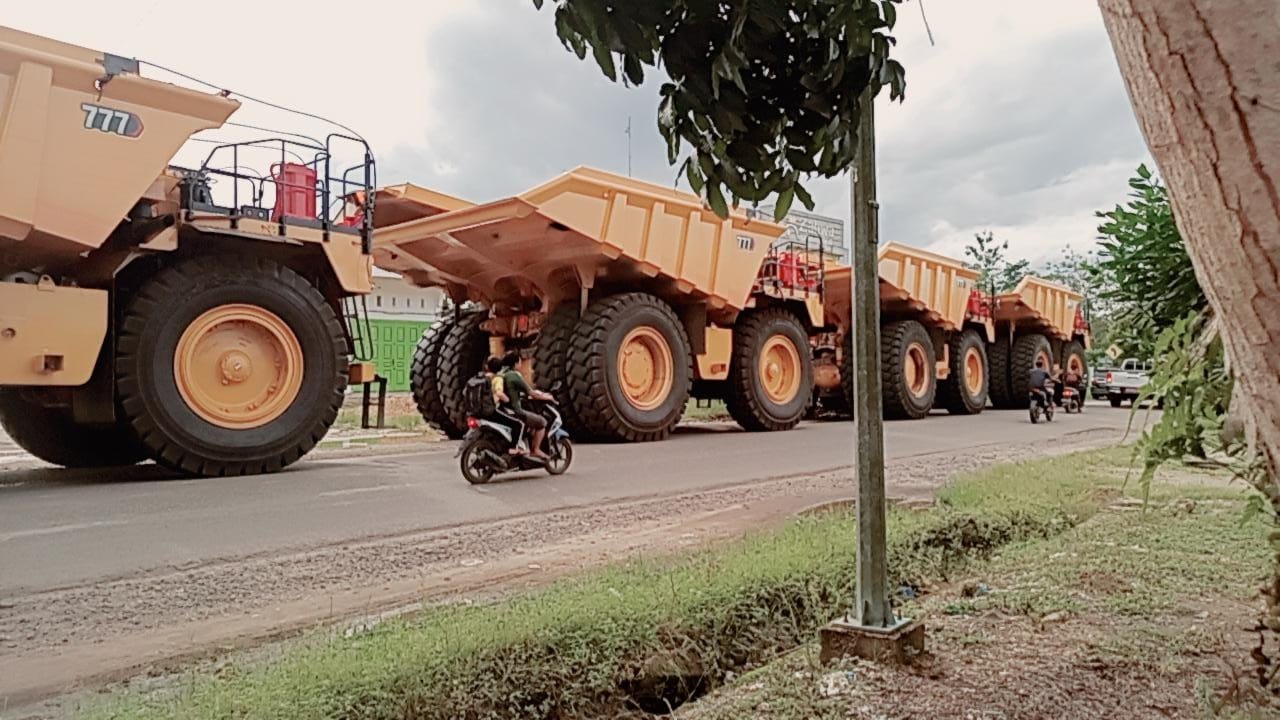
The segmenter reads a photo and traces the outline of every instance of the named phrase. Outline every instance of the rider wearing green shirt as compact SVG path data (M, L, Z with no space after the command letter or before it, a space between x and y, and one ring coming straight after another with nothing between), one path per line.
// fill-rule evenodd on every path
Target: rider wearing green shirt
M531 433L530 451L533 456L545 459L549 457L542 451L542 444L547 428L547 422L540 414L527 410L523 405L523 401L529 397L546 401L552 400L551 396L530 386L523 376L516 368L520 359L519 352L511 351L503 357L503 389L510 401L510 405L514 414L525 422Z

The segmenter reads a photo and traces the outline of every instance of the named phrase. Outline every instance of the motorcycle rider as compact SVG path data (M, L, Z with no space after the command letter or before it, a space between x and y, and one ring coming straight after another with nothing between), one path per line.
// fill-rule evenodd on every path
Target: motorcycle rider
M1047 407L1049 401L1049 397L1047 393L1047 384L1051 378L1050 374L1044 367L1044 363L1043 359L1039 358L1035 361L1035 366L1029 372L1029 379L1028 386L1031 392L1035 397L1037 402L1040 402L1042 407Z
M542 449L542 443L547 430L547 420L541 415L523 408L523 401L529 397L544 401L552 401L553 397L549 394L531 387L517 368L520 358L519 351L510 351L502 358L503 370L502 374L504 394L509 398L510 407L514 415L522 420L531 431L530 450L532 456L544 460L551 459Z
M1075 392L1078 399L1082 402L1084 398L1083 389L1083 377L1081 373L1069 366L1062 374L1061 379L1061 385L1063 388L1070 387Z
M490 379L490 385L496 411L491 419L504 425L512 430L515 442L508 452L513 455L526 453L521 443L524 425L520 418L516 417L510 409L510 400L505 391L504 366L503 359L495 355L489 357L485 363L485 373Z

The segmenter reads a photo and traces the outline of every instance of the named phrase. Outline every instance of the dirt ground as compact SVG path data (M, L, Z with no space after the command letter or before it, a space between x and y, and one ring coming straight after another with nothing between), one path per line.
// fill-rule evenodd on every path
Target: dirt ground
M1257 591L1265 574L1266 552L1261 524L1239 524L1242 496L1238 488L1223 490L1221 481L1201 482L1192 477L1186 485L1175 484L1155 510L1144 514L1140 503L1123 500L1064 536L1017 547L907 605L906 612L923 620L927 629L926 654L905 668L851 660L820 666L815 645L796 652L677 712L685 720L837 720L883 718L1004 718L1026 720L1113 718L1280 717L1280 705L1262 702L1248 673L1257 636L1248 630L1261 604Z
M542 584L572 572L640 553L670 552L728 538L782 521L809 506L850 497L852 488L845 473L775 479L709 491L525 516L461 527L391 536L286 554L233 559L24 597L7 598L0 626L0 695L8 695L11 707L24 707L21 717L60 716L65 702L42 702L141 674L164 674L194 659L211 657L350 618L374 618L413 609L423 603L481 599L486 595ZM935 489L959 473L994 464L1109 445L1120 439L1116 431L1098 430L1070 436L1052 446L992 447L892 461L887 469L901 501L928 501Z

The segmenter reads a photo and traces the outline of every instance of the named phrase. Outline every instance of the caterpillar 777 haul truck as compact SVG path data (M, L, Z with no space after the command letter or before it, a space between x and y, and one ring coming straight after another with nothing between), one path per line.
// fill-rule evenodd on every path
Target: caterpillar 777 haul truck
M990 376L986 347L994 338L994 324L989 305L978 286L979 273L951 258L897 243L888 243L879 248L878 261L881 332L880 345L884 417L892 419L920 419L937 406L956 414L977 414L987 406ZM851 267L845 266L826 271L826 328L816 341L820 400L834 409L848 408L852 398L852 363L850 327L851 309Z
M121 466L148 458L188 474L227 475L278 470L301 457L324 435L336 418L350 375L364 383L371 366L351 362L353 347L344 301L371 291L371 215L348 212L345 197L372 190L373 162L364 141L335 134L320 141L269 139L212 146L207 161L194 170L168 166L174 155L195 132L221 127L240 104L223 93L202 93L141 76L136 61L0 27L0 425L20 446L48 462L73 467ZM348 143L355 167L334 168L334 146Z
M647 441L665 438L680 419L690 397L723 399L733 417L747 430L787 430L798 424L808 408L814 378L808 336L824 324L822 264L811 260L820 249L779 241L784 227L736 210L726 220L716 216L694 195L592 169L578 168L514 197L477 205L409 185L379 190L374 255L378 266L399 273L419 286L441 286L455 302L455 313L423 335L413 366L412 388L425 419L453 437L467 430L462 388L490 352L518 349L537 385L555 394L572 434L608 441Z
M1086 350L1091 348L1091 331L1086 315L1083 295L1059 283L1028 275L1011 292L991 296L992 315L996 324L995 340L989 347L992 371L991 396L994 407L1004 409L1029 407L1028 385L1030 371L1040 359L1046 368L1070 369L1087 378Z

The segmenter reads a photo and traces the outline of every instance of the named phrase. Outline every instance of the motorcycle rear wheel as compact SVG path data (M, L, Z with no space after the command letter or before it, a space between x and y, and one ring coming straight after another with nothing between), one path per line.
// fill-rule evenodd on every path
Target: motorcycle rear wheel
M478 485L487 484L497 472L491 460L486 457L485 453L501 454L504 450L497 439L485 433L465 447L461 455L460 468L465 479L472 485Z

